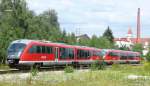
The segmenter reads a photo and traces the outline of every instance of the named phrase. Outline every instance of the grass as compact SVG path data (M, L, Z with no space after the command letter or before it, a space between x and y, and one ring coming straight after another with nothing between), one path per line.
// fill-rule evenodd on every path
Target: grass
M150 67L150 66L147 66L148 65L147 62L145 67L145 65L144 63L144 66L138 66L124 65L120 65L116 64L111 67L113 68L104 69L106 70L102 70L90 71L92 70L86 71L81 71L73 70L75 71L71 73L59 72L60 71L55 72L51 71L49 72L45 72L41 74L38 73L38 75L33 77L31 76L23 79L19 78L21 77L15 78L13 80L9 79L8 80L4 79L5 80L0 80L0 86L148 86L150 85L150 73L149 68L144 69L146 67ZM149 77L149 78L145 78L129 79L128 76L130 75L134 75L145 76ZM149 70L146 70L147 69Z
M10 69L8 65L4 64L1 64L0 62L0 69L1 69L5 70Z

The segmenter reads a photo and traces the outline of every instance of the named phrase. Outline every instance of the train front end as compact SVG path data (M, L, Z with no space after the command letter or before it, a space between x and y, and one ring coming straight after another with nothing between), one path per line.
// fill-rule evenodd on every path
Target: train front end
M19 64L19 62L21 55L23 52L26 46L26 42L22 40L15 40L17 41L13 41L8 48L7 53L7 61L8 65L12 68L16 68Z

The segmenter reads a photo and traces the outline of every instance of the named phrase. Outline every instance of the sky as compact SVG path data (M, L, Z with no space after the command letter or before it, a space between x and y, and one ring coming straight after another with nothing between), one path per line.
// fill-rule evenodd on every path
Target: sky
M62 30L66 30L69 33L73 32L77 35L83 34L87 34L91 37L93 35L102 36L102 35L107 28L109 26L112 31L114 36L117 37L125 37L127 33L129 27L131 27L133 34L134 38L136 35L136 30L137 12L139 7L141 10L141 36L144 37L150 37L150 0L27 0L27 2L29 9L34 11L37 14L39 14L46 10L53 9L57 12L58 18L59 23Z

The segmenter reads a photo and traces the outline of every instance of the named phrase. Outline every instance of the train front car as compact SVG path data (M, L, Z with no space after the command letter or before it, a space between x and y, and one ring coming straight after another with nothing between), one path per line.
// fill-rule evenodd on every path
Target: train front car
M9 67L14 68L16 68L19 64L20 58L23 52L26 47L27 43L27 40L15 40L17 41L13 41L9 46L7 52L7 62L9 66Z

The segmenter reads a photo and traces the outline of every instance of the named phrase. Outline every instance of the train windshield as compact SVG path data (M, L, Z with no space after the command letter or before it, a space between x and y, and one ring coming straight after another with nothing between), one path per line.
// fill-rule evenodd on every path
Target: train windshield
M22 52L26 45L22 43L15 43L11 45L8 49L8 54L11 55L17 55L21 53Z
M100 57L101 55L102 57L106 55L106 51L104 50L103 49L100 53Z

